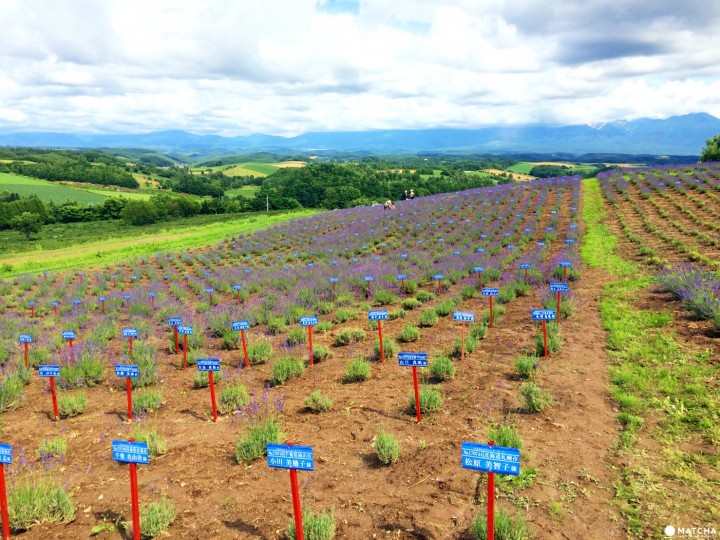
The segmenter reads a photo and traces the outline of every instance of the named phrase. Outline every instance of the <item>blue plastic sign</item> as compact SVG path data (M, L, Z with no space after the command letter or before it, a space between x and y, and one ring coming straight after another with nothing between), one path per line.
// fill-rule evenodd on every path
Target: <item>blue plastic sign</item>
M474 322L474 313L470 312L454 311L453 314L453 320L460 322Z
M439 281L444 279L444 275L442 274L436 274L434 275L433 276L433 280Z
M521 269L530 269L531 267L532 266L528 263L522 263L524 264L520 264L519 267Z
M206 288L206 293L210 294L214 293L214 288Z
M0 444L0 464L12 464L12 450L11 445L7 444Z
M251 273L251 270L249 269L244 269L244 273L249 274Z
M35 302L33 301L29 301L28 304L29 307L33 307L35 306Z
M105 302L106 298L104 296L100 296L99 298L98 296L98 302Z
M307 268L314 268L314 263L307 263Z
M338 265L338 261L336 260L332 260L331 263L331 265Z
M198 371L220 371L221 369L220 362L219 358L197 358L197 367Z
M560 261L559 264L560 267L568 267L566 268L572 267L572 262L570 261Z
M403 259L407 259L408 257L408 255L406 254L400 254L400 258Z
M405 274L398 274L396 277L397 280L405 280L407 279L407 275Z
M234 285L233 286L233 290L238 291L242 290L242 286L238 284Z
M144 442L135 442L119 440L112 440L112 456L113 460L123 463L148 464L149 460L148 444Z
M136 279L137 281L137 276L133 276L135 275L131 276L131 280L135 281Z
M54 302L51 302L51 307L58 307L59 305L60 304L56 301L52 301Z
M399 352L398 355L398 365L402 367L428 367L427 353Z
M355 263L359 261L359 259L354 257L351 260L351 262Z
M485 249L483 248L477 248L476 251L478 253L484 253L485 251Z
M520 472L520 451L515 448L495 446L488 445L469 442L462 442L461 451L461 460L463 468L471 469L491 473L519 476Z
M368 320L373 321L377 321L388 320L388 310L370 310L368 313Z
M484 266L477 266L473 267L473 272L477 273L484 272Z
M329 280L330 283L335 283L339 282L339 278L337 277L330 277Z
M148 298L154 298L156 297L156 293L154 292L149 292L148 294Z
M60 376L60 365L39 365L38 368L40 377L56 377Z
M373 277L371 276L364 276L364 280L367 282L369 282L373 281Z
M62 339L65 340L72 340L76 339L76 335L75 331L69 330L67 331L63 331L62 334Z
M73 305L79 305L83 302L79 299L74 299L73 301Z
M562 283L550 283L550 291L555 292L568 292L569 290L568 284Z
M136 338L138 337L138 332L136 328L123 328L122 333L122 337L131 338L129 337Z
M250 329L249 321L247 320L239 320L241 321L236 321L232 322L231 326L233 331L248 330Z
M453 255L458 256L462 253L459 251L453 251Z
M115 373L117 377L128 378L139 378L139 365L129 365L115 364Z
M20 334L19 337L19 342L22 343L32 343L33 341L32 335L28 334Z
M183 335L193 335L193 327L191 326L178 326L178 334Z
M318 324L318 320L317 316L305 316L300 318L300 325L303 326L315 326Z
M168 279L169 281L169 275L165 274L163 277L163 279L167 281Z
M131 297L131 295L129 294L123 294L122 297L124 300L129 300Z
M531 314L532 320L556 320L556 314L555 310L551 309L532 309Z
M544 247L545 245L545 243L543 242L537 242L537 246L540 247Z
M505 247L508 249L513 249L516 247L512 244L510 244Z
M379 256L375 256L371 259L374 261L380 261L380 257Z
M182 323L182 319L178 317L171 317L173 318L168 318L168 325L173 326L180 326Z
M485 296L498 296L499 294L499 288L491 288L487 287L482 289L482 295Z
M313 471L314 469L314 460L312 447L274 444L266 444L268 466L275 468L291 469Z
M572 244L576 241L574 239L568 238L570 239L566 239L566 243L568 244Z

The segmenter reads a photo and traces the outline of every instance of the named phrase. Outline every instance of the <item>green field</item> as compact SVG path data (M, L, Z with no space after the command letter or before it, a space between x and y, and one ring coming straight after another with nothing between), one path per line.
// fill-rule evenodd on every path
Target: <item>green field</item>
M119 191L98 189L87 189L78 191L84 191L106 197L122 197L131 200L147 200L155 194L163 193L158 190L153 190L153 192L140 193L136 192Z
M257 192L261 188L258 186L250 185L248 186L244 186L240 188L232 189L225 192L227 196L237 196L239 195L248 198L254 197Z
M48 202L62 203L69 200L78 202L82 204L89 204L100 203L107 199L105 195L100 194L59 184L39 179L21 176L9 173L0 173L0 191L6 191L18 194L25 197L35 195L42 200Z
M524 174L529 174L530 170L536 165L529 162L522 162L511 166L506 169L509 172Z
M227 176L248 176L263 177L271 175L279 169L279 167L268 163L254 162L245 162L232 165L226 165L210 167L199 167L193 168L193 171L201 171L210 170L223 172Z
M30 272L86 267L94 267L132 257L151 255L164 250L193 248L212 244L242 233L253 232L287 220L315 214L318 210L304 209L292 212L273 212L269 213L205 215L163 222L140 227L128 225L120 220L97 222L47 225L29 242L17 231L0 231L0 246L3 252L0 256L0 279Z

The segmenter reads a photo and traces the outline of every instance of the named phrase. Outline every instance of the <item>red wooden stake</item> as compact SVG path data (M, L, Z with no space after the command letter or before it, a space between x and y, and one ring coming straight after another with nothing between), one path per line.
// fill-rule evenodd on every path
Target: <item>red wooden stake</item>
M4 464L0 463L0 505L3 529L3 540L9 540L10 538L9 518L8 513L8 507L6 491Z
M465 347L465 332L466 326L465 322L462 322L461 337L461 361L464 361Z
M208 371L209 382L211 401L212 405L213 421L216 422L217 420L217 412L215 392L213 371Z
M244 330L241 330L241 337L245 362L245 367L248 368L250 367L248 354L247 349L245 334Z
M133 524L133 540L141 540L140 531L139 499L138 494L137 468L137 464L133 463L129 463L131 491L132 518ZM129 441L134 442L135 438L130 438Z
M184 334L183 341L183 369L187 368L187 347L188 349L187 342L187 334Z
M304 540L304 533L303 529L301 505L298 484L296 469L290 469L290 477L293 506L296 534L295 533L296 540Z
M25 367L28 368L29 364L29 351L28 349L29 345L26 341L24 344L24 355Z
M543 334L544 350L545 359L548 359L549 353L548 355L547 334L547 325L545 320L543 320L542 323Z
M213 306L213 293L209 293L209 301L211 306Z
M558 323L559 323L561 316L560 317L561 299L561 293L559 290L557 293L557 319Z
M489 314L489 328L493 328L493 295L488 298L490 299Z
M528 279L528 269L526 269L528 268L524 269L525 279L526 282Z
M420 402L419 393L418 378L417 373L417 369L414 365L412 368L414 388L416 408L416 414L417 422L420 423L422 419Z
M563 281L566 282L567 280L567 267L563 267Z
M130 377L126 377L126 391L127 399L128 415L128 419L131 423L133 421L132 398L132 383Z
M116 278L113 278L113 288L115 289L117 287Z
M101 303L102 313L104 314L106 313L105 308L105 303L103 300Z
M371 290L370 281L367 281L367 287L366 294L367 298L370 298L371 294Z
M132 359L133 353L133 339L131 335L129 338L129 353L130 359Z
M442 282L441 280L437 280L438 290L439 290L439 294L442 294Z
M336 294L336 282L333 282L333 294Z
M382 321L378 320L378 328L379 338L380 350L381 362L384 362L384 346L382 332Z
M239 303L240 301L240 290L237 290L236 293L236 299Z
M494 494L495 490L494 485L494 473L488 473L488 504L487 527L487 540L494 540ZM495 445L494 441L490 441L487 443L491 446Z
M313 349L313 337L312 326L308 326L309 349L309 362L310 366L314 366Z
M478 274L479 284L479 288L482 289L483 287L483 279L482 272L479 272Z
M405 280L403 279L402 278L401 283L402 291L404 295L408 294L406 293Z
M55 390L54 377L49 377L52 400L54 416L55 420L57 421L59 417L59 412L57 403L57 399Z
M179 353L179 344L178 331L178 327L179 326L175 325L173 327L174 331L175 345L175 354Z
M54 315L57 316L58 312L58 308L57 306L53 306Z
M35 307L33 306L29 309L31 309L31 318L34 318L35 316Z

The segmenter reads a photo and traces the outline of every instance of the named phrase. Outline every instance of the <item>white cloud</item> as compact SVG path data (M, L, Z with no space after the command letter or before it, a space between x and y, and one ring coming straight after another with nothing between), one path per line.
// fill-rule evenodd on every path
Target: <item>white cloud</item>
M679 11L675 0L552 0L437 0L347 0L318 3L314 0L213 0L206 2L175 1L10 0L0 3L4 30L0 35L0 129L123 132L181 128L196 132L293 134L306 131L445 126L474 127L512 123L591 123L644 116L659 117L702 111L720 116L720 66L714 57L720 48L720 4L687 0Z

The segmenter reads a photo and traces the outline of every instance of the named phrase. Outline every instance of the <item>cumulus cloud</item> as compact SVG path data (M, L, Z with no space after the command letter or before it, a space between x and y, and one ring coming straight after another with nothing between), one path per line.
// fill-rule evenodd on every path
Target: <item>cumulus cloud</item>
M449 126L460 127L536 123L594 123L623 118L660 117L702 111L720 116L720 69L715 57L720 47L720 3L694 0L606 0L378 0L210 0L202 3L185 0L110 0L104 3L91 0L6 0L0 4L4 30L0 35L0 130L19 131L139 132L171 128L228 135L262 132L287 135L306 131Z

